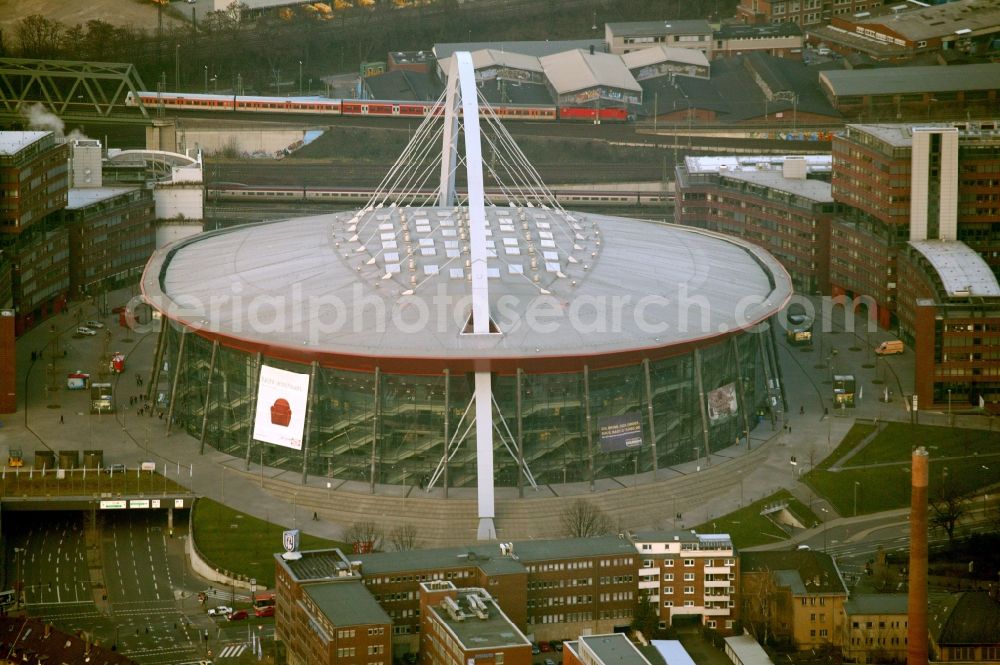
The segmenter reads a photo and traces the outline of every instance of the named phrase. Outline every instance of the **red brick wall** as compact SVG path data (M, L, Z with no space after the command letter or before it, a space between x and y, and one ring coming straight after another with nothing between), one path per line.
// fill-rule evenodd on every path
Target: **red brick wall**
M15 320L12 310L3 310L0 314L0 413L12 413L16 411L17 404L16 393Z

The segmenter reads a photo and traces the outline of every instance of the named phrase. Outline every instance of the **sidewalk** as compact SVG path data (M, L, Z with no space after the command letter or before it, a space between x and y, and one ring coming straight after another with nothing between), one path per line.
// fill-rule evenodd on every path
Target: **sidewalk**
M369 494L367 484L311 476L303 486L300 473L262 467L206 446L202 456L198 442L176 427L170 435L157 413L139 417L129 398L140 393L135 374L148 380L157 339L155 333L138 335L118 326L117 315L101 317L92 303L74 303L68 311L42 323L18 341L19 412L0 417L0 448L21 448L29 465L36 450L104 450L104 464L155 461L159 471L200 496L206 496L253 515L322 537L340 539L353 522L371 518L387 531L406 523L417 525L422 547L470 542L476 538L476 488L453 489L447 500L412 487L378 487L376 495ZM655 483L648 473L600 481L592 494L586 484L543 486L519 500L514 489L497 489L497 528L502 539L556 537L562 534L558 516L565 504L583 495L601 507L622 528L671 528L679 511L684 525L704 522L786 487L807 504L816 497L796 479L829 453L857 418L908 420L904 401L913 364L912 352L879 361L878 367L866 367L865 339L841 332L828 332L811 349L787 346L779 335L779 352L788 400L787 428L764 421L752 434L751 449L732 447L712 456L710 466L703 460L661 470ZM106 378L115 385L121 410L113 416L89 416L89 392L65 389L65 373L80 370L98 378L102 351L126 353L126 372ZM831 371L842 373L853 371L864 393L855 409L831 411ZM102 321L111 334L74 339L78 319ZM872 381L884 377L893 387L894 399L886 404L877 399L880 387ZM835 347L837 368L826 368L820 344L826 352ZM108 296L109 308L128 301L128 292ZM890 336L880 332L869 335L872 347ZM43 355L32 362L32 351Z

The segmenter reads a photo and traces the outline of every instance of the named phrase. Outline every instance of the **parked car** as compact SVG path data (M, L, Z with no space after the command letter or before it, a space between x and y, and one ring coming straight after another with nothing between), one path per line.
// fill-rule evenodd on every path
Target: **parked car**
M560 640L551 640L550 645L555 651L559 652L563 652L563 642Z
M84 323L84 325L93 329L100 329L104 327L104 324L99 321L93 320L89 320Z
M126 472L127 468L125 464L121 463L115 463L107 466L106 469L107 473L111 475L120 474ZM214 610L209 610L210 615Z
M549 658L546 658L544 661L544 665L555 665L555 661Z
M246 620L248 618L248 614L246 610L237 610L232 612L227 616L227 620L230 621Z
M535 643L531 643L531 652L533 655L537 655L542 652L541 651L539 645Z
M221 605L214 608L208 610L208 616L227 616L233 612L233 608L225 605Z
M542 641L539 643L540 651L543 652L548 652L552 651L552 649L549 642L547 641Z
M76 329L76 333L82 335L95 336L96 332L92 328L81 326Z
M275 605L270 605L268 606L260 607L255 609L255 616L260 617L273 617L275 614Z

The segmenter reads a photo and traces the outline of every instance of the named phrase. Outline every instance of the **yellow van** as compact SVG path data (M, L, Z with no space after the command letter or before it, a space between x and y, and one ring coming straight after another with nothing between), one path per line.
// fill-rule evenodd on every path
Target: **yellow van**
M880 343L875 349L875 353L878 355L890 355L903 353L904 346L901 340L890 340Z

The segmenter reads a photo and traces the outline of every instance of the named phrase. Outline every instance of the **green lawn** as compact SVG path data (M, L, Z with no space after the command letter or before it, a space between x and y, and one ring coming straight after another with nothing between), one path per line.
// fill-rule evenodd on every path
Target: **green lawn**
M816 523L819 519L811 510L792 496L786 489L763 498L737 511L693 527L697 533L729 533L735 547L742 548L786 540L789 535L770 520L760 514L765 506L784 501L788 503L788 508L802 524L808 527Z
M205 561L219 570L229 571L231 575L257 579L257 585L274 588L274 565L273 554L283 551L282 540L283 526L236 511L210 499L202 498L197 501L192 517L195 543ZM302 534L300 541L300 549L305 550L338 547L347 552L345 544Z
M827 469L852 450L866 437L872 433L875 429L874 423L855 423L837 446L834 451L815 467L818 469Z
M909 506L910 500L910 463L912 446L923 445L930 451L929 495L932 500L946 481L963 494L969 494L1000 481L1000 433L946 427L889 423L862 451L843 462L843 468L835 472L821 465L804 477L804 481L830 502L841 516L855 515L855 497L857 515ZM833 459L841 457L842 443Z

